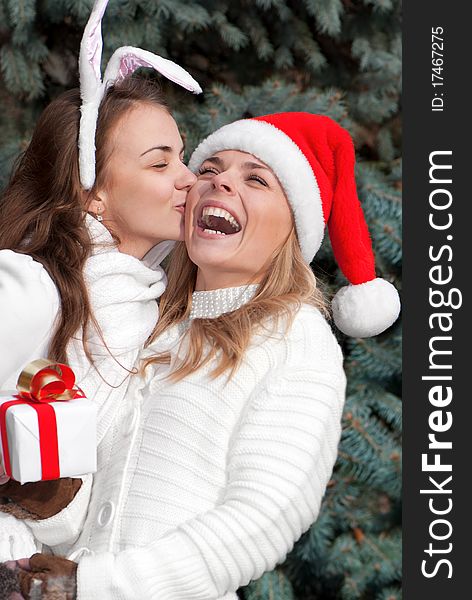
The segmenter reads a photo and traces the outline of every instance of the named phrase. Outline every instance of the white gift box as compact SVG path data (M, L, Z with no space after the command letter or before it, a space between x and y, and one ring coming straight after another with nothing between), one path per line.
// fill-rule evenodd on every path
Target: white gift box
M60 477L78 477L96 471L97 457L96 426L97 412L95 403L86 398L78 398L67 401L56 401L48 403L54 410L57 426L57 441ZM21 483L43 480L42 471L38 414L32 406L26 403L12 405L5 411L5 421L12 478ZM16 399L13 392L0 392L0 407L5 403ZM3 453L3 440L0 439L0 452L2 456L2 464L5 464ZM42 440L42 444L48 444L51 440Z

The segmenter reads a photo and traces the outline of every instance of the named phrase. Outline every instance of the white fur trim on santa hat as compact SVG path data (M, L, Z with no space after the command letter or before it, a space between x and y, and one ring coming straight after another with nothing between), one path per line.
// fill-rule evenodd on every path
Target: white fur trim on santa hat
M319 188L313 171L306 157L292 139L275 126L263 121L247 119L238 121L222 127L202 141L191 156L188 167L196 173L203 162L214 154L224 150L237 150L252 154L273 170L285 192L294 215L295 224L302 254L306 262L310 263L321 245L325 227Z
M381 278L377 278L362 284L345 286L338 291L334 297L332 303L333 318L336 325L344 334L354 337L367 337L377 335L394 323L400 313L400 302L397 290L393 285Z

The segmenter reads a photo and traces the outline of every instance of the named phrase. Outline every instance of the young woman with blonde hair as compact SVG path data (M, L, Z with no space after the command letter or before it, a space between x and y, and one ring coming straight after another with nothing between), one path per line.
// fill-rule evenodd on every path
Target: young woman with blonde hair
M297 539L315 521L336 458L345 388L341 350L325 318L325 304L309 265L320 244L326 220L336 256L352 284L338 293L334 310L337 324L359 335L374 335L391 324L399 313L398 295L390 284L374 275L372 249L355 190L353 145L347 133L329 118L299 113L287 113L236 122L215 132L197 148L189 165L199 174L186 203L185 242L174 250L169 268L169 284L160 304L161 318L144 355L144 377L135 380L106 441L112 459L97 472L86 518L78 539L65 551L69 559L38 554L14 566L25 598L35 577L45 591L59 572L75 589L70 598L189 600L233 600L236 590L282 561Z

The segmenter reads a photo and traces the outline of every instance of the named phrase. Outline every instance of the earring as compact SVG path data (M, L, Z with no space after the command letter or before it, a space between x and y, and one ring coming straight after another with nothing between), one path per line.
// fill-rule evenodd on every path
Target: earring
M95 216L96 220L100 222L104 221L103 220L103 218L101 214L100 214L102 210L102 207L99 205L97 209L97 214Z

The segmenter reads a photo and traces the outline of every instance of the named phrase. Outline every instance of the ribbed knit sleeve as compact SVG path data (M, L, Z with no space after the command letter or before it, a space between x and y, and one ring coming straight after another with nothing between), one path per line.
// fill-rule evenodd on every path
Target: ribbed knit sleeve
M345 383L340 350L326 324L319 332L319 356L314 352L297 367L279 372L256 389L233 437L228 455L228 482L220 505L187 521L155 543L139 548L128 549L117 554L103 553L81 558L78 571L78 599L85 600L95 598L119 600L142 598L156 598L163 600L217 599L258 577L284 559L302 533L316 520L323 495L334 465L340 434L340 425Z

